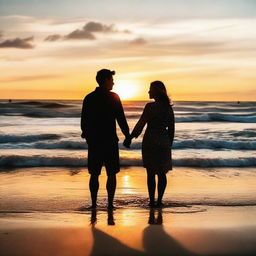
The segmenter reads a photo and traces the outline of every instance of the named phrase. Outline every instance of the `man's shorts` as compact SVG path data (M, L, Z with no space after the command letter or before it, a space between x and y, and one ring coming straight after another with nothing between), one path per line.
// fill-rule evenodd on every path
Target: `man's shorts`
M119 154L118 141L114 141L116 142L105 142L101 144L93 143L89 143L88 146L88 169L90 174L99 175L101 174L101 170L103 165L105 165L106 171L108 176L111 175L118 173L120 171Z

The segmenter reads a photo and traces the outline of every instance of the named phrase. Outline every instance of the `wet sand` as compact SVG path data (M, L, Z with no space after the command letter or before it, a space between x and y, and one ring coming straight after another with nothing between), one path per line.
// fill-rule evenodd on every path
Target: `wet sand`
M207 174L204 170L197 169L179 168L168 175L168 186L165 199L168 207L161 209L151 210L147 208L147 193L144 180L145 174L142 168L131 168L123 170L118 176L118 186L116 200L117 208L112 212L106 210L105 175L101 176L101 188L99 192L99 207L97 211L79 210L78 207L89 205L89 196L87 187L88 175L83 169L35 168L0 171L1 198L0 225L0 255L6 256L11 255L99 255L256 255L256 208L252 202L255 189L255 179L248 168L243 170L244 175L234 175L237 171L229 168L225 172L226 178L220 177L218 170Z
M112 214L103 209L96 212L87 211L79 213L15 213L1 214L0 251L2 255L99 255L255 255L256 249L256 242L255 207L248 207L244 209L238 208L234 211L231 207L209 207L207 211L194 213L174 213L169 209L158 210L126 209L117 209ZM237 222L246 215L248 223Z

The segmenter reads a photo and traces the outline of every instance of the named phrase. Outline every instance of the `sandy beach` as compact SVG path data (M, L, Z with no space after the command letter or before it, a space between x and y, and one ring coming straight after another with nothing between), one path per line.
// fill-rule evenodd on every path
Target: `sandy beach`
M0 255L7 255L254 255L256 251L256 234L255 205L253 201L255 197L255 177L252 169L246 168L241 171L234 169L224 169L220 172L216 169L207 170L196 168L177 168L168 175L168 185L165 198L166 208L151 210L147 207L147 194L144 169L139 167L134 167L121 170L118 176L118 184L115 203L116 209L112 212L106 211L105 171L100 177L99 206L96 212L79 208L89 206L88 175L87 170L83 168L26 168L0 171L1 183ZM220 179L224 172L226 176L225 180Z

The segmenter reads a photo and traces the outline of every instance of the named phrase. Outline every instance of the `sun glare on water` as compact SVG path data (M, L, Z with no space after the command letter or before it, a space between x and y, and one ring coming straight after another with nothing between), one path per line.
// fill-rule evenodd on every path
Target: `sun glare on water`
M132 81L125 80L121 80L115 83L113 88L113 92L117 93L122 100L131 100L137 97L138 89L136 84Z

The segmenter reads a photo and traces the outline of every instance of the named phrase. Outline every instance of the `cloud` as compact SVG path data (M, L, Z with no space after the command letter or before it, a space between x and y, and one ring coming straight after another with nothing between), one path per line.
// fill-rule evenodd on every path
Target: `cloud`
M94 40L95 38L95 37L91 32L84 30L80 30L78 29L74 31L64 37L66 39L85 39Z
M130 44L135 45L143 45L147 43L147 41L143 38L139 37L141 38L137 38L131 41L130 40Z
M114 29L114 25L105 25L101 23L97 22L89 21L91 22L86 23L82 29L77 29L74 31L65 36L64 39L85 39L92 40L96 39L95 35L92 33L105 33L116 32L118 31Z
M62 36L57 34L52 34L54 35L50 35L46 37L44 41L48 41L53 42L58 40L61 39Z
M64 36L58 35L59 34L50 35L44 39L47 41L51 42L56 41L62 38L62 39L67 40L73 39L80 40L95 40L96 38L95 33L131 33L131 31L126 29L127 30L117 30L113 24L109 25L106 25L99 22L90 21L85 24L82 29L77 29L68 34Z
M30 49L34 48L34 45L31 44L31 41L33 41L33 37L29 37L27 38L22 38L24 39L18 38L12 39L8 39L0 43L0 48L17 48L26 49Z
M105 33L112 32L116 32L116 30L114 30L114 25L105 25L101 23L97 22L96 22L90 21L92 22L89 22L83 27L84 31L93 32L100 32Z
M130 34L132 33L129 29L121 30L116 29L114 24L109 25L105 25L105 24L99 22L89 21L81 28L79 28L71 32L66 35L54 34L47 36L44 40L44 41L53 42L61 39L66 40L74 39L77 40L95 40L96 38L95 34L104 33L125 33Z

